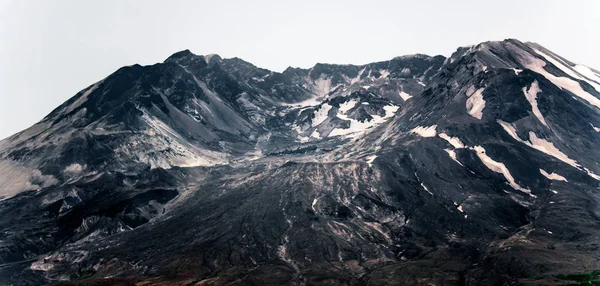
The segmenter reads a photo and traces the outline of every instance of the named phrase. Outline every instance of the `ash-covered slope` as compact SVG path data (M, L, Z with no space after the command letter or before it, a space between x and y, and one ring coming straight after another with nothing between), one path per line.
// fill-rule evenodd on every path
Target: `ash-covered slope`
M566 60L536 44L507 40L458 49L450 58L413 55L362 66L319 64L308 70L289 68L281 74L261 69L239 59L221 59L218 55L198 56L183 50L157 65L125 67L76 95L33 127L0 142L0 193L5 198L0 201L0 277L12 284L39 284L62 279L85 283L176 283L206 285L256 284L307 285L458 284L555 283L557 275L600 269L597 242L600 238L598 196L600 173L600 72Z
M85 89L56 109L39 123L0 142L0 165L7 175L0 181L3 190L0 196L9 197L23 190L49 186L68 179L65 173L95 174L107 170L125 172L136 172L144 168L162 168L224 165L234 161L255 159L265 152L283 152L288 148L297 149L297 143L334 135L329 133L337 127L340 134L353 133L378 124L391 117L403 100L398 98L400 93L419 93L432 74L441 67L444 57L413 56L362 66L340 66L319 64L308 70L290 68L282 73L269 72L238 59L222 59L218 56L197 56L187 50L171 55L164 63L144 67L137 65L121 68L113 74ZM373 105L356 110L351 117L352 122L360 121L362 128L343 131L351 127L350 121L337 118L333 113L349 100ZM26 181L12 186L14 180ZM322 129L321 133L314 130L318 126Z

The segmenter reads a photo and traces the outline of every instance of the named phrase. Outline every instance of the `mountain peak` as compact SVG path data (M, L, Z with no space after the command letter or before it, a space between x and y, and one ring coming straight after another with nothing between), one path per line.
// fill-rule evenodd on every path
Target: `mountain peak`
M173 54L166 59L165 62L175 61L176 60L192 56L196 56L196 55L192 53L189 49L185 49L185 50L180 51Z
M393 59L399 60L403 60L416 58L427 59L432 57L430 56L425 54L417 53L415 54L410 54L398 56Z
M108 277L149 284L176 284L174 276L189 281L211 281L219 286L233 280L243 284L313 285L325 280L332 285L418 284L423 281L446 285L469 280L484 285L532 282L531 277L543 277L539 284L555 280L555 274L586 272L600 265L596 244L600 239L597 190L600 180L600 72L573 64L536 44L508 39L459 48L447 61L444 56L409 55L363 65L315 64L311 69L288 68L282 73L261 69L241 59L195 54L185 49L154 65L125 67L82 90L33 127L0 142L0 276L10 284L41 285L67 279L91 285Z
M221 62L222 60L222 58L217 54L208 54L203 56L207 64L215 63L217 62Z
M523 69L523 60L535 54L532 48L538 48L516 39L511 38L500 41L487 41L474 45L459 47L448 59L446 63L451 67L455 65L462 65L469 61L479 67L477 69L481 71L491 68Z

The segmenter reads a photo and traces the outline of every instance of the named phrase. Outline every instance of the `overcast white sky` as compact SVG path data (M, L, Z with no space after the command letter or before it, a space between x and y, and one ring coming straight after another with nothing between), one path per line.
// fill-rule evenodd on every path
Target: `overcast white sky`
M317 62L361 64L389 59L400 55L417 53L450 55L457 47L492 40L511 38L536 42L572 61L600 69L600 1L524 1L375 1L276 0L266 1L126 1L108 0L86 1L41 1L0 0L0 139L32 125L81 89L105 77L120 67L137 63L144 65L160 62L176 51L188 49L197 54L217 53L224 57L240 57L260 67L282 72L287 66L310 67Z

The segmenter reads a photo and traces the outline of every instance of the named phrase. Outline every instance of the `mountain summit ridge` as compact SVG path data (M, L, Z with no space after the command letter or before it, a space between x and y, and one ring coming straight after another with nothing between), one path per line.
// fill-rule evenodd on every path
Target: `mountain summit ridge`
M32 127L0 141L0 275L9 284L37 285L65 280L92 285L100 282L133 284L194 283L201 285L265 284L292 285L384 285L430 283L443 285L532 283L553 284L559 274L578 273L598 268L597 242L600 238L600 148L600 72L562 58L539 45L510 39L459 48L449 57L414 54L363 65L316 64L309 69L289 68L280 73L260 68L241 59L195 54L188 50L178 51L159 64L127 66L82 90Z

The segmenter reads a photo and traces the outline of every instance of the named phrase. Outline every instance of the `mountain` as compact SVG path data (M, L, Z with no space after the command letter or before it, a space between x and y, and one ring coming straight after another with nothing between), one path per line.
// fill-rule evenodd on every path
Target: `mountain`
M578 273L600 270L600 235L600 72L571 62L537 44L512 39L458 48L449 58L416 54L365 65L317 64L310 69L290 68L280 73L262 69L240 59L224 59L217 55L200 56L184 50L153 66L126 66L75 95L35 125L0 142L0 282L9 285L69 284L84 285L390 285L406 284L468 285L558 284Z

